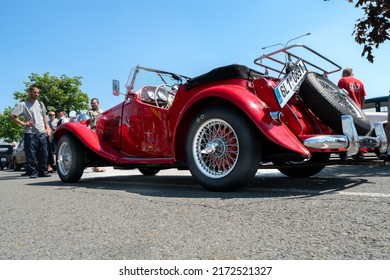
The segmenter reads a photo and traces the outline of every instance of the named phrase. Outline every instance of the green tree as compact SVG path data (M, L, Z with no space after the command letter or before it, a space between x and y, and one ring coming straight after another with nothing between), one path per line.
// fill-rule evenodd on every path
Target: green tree
M48 110L55 110L61 107L68 113L73 110L79 112L89 108L89 99L88 95L80 90L81 82L82 77L74 77L72 78L62 74L60 77L52 76L46 73L41 76L33 72L29 77L29 81L23 83L26 85L24 92L14 92L13 94L15 99L19 102L26 100L28 96L28 90L31 85L36 85L40 90L40 94L39 99L44 103ZM7 142L18 141L23 137L23 128L10 120L9 115L13 108L8 107L0 115L0 138Z
M356 8L361 8L364 12L364 17L357 20L352 35L355 35L355 40L358 44L363 45L362 56L366 56L367 61L374 63L373 48L374 46L377 50L381 44L390 39L389 35L390 27L390 0L358 0L355 5ZM347 0L348 2L353 3L353 0ZM330 0L323 0L328 1Z
M0 138L4 140L5 142L9 142L10 143L14 141L17 142L21 140L23 136L23 128L9 119L9 114L14 109L10 107L6 107L8 108L5 108L2 114L0 114Z
M24 83L26 87L25 92L14 92L14 98L20 102L26 100L28 96L28 90L31 85L37 86L40 90L40 94L39 99L44 103L48 110L54 110L61 107L68 113L73 110L77 112L81 110L88 109L89 99L88 95L80 90L81 82L82 77L69 77L65 75L59 76L61 77L51 76L47 72L41 76L35 73L33 73L28 77L30 81Z
M363 45L363 49L362 56L366 55L367 60L373 63L374 61L374 57L372 53L373 47L378 48L381 44L390 39L389 35L390 25L389 19L390 19L390 0L359 0L354 7L363 9L365 16L364 18L358 19L353 32L355 36L355 40L358 44ZM349 2L353 2L352 0L348 0Z

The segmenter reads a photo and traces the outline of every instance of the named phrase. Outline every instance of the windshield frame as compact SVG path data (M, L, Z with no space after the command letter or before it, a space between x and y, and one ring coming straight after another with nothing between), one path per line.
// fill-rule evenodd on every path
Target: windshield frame
M128 93L137 91L146 85L153 86L158 86L162 84L167 84L171 86L175 86L179 87L183 84L187 82L190 78L183 75L179 75L174 73L145 67L138 65L132 69L129 75L128 81L126 85Z

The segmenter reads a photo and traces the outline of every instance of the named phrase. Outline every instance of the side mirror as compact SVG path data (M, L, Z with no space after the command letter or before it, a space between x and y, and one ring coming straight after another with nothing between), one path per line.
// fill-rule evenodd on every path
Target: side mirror
M120 94L120 82L117 80L113 80L113 85L112 83L113 87L112 89L113 91L113 95L115 96L119 96Z

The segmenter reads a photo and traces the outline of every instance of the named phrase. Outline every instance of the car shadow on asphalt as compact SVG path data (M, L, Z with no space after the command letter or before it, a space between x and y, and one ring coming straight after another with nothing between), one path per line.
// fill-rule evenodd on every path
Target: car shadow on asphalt
M317 177L302 179L292 179L281 175L281 177L260 177L256 176L247 186L237 191L229 192L214 192L206 190L200 185L190 176L156 176L148 177L140 175L135 175L131 176L117 176L109 178L100 178L97 180L90 178L81 181L72 187L93 189L125 191L131 193L135 193L143 196L187 198L218 198L222 199L245 198L290 197L288 198L300 197L317 196L331 192L344 190L352 188L368 182L366 179L330 178Z
M28 177L26 183L30 185L45 186L58 188L58 190L66 190L79 188L126 191L126 192L139 194L145 196L199 198L219 198L223 199L240 198L284 197L295 198L318 196L335 192L355 188L363 184L375 184L371 178L379 176L384 177L390 176L390 171L388 166L332 166L326 168L321 172L315 176L307 178L290 178L276 171L264 171L260 170L247 186L237 191L231 192L216 192L208 191L201 187L191 175L162 175L158 174L154 176L132 175L116 175L82 178L79 182L66 184L58 180L47 182L41 180L37 182L30 181ZM16 178L21 180L20 174L16 172L15 176L8 176L4 179L10 180Z

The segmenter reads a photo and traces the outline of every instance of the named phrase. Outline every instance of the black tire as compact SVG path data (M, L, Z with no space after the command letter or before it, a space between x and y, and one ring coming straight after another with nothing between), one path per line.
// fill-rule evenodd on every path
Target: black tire
M277 169L283 174L290 177L295 178L305 178L313 176L317 174L322 171L325 167L327 165L321 163L328 161L330 157L330 154L313 154L311 159L306 162L293 162L289 164L285 167L281 167Z
M85 157L84 150L82 144L78 140L73 137L69 135L65 135L60 138L58 143L57 150L57 172L62 182L67 183L73 183L79 181L84 171L84 165Z
M259 166L261 158L261 145L255 129L243 116L234 110L222 107L215 107L206 109L195 116L187 134L186 141L186 156L189 169L194 178L207 190L223 192L236 190L246 185L254 176Z
M354 121L356 129L359 135L366 135L370 130L370 123L367 117L362 110L352 99L333 83L323 76L313 72L310 72L305 79L300 88L300 95L302 99L308 106L321 120L338 133L343 134L342 128L341 115L351 115Z
M139 168L140 173L146 176L153 176L159 173L160 171L160 169L154 168Z

